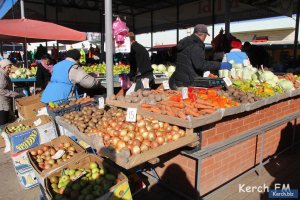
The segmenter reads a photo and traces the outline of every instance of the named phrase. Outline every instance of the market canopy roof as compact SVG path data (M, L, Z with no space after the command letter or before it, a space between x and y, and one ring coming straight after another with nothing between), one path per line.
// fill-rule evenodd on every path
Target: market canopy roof
M0 21L0 41L19 42L19 43L24 42L26 37L26 42L39 42L44 41L55 40L59 41L63 43L73 43L86 40L86 33L81 32L52 23L28 19L5 19Z
M196 24L201 23L209 24L218 23L223 23L225 18L225 0L143 0L112 0L114 15L118 15L125 20L131 31L135 32L136 34L141 33L153 32L178 28L185 28L192 27ZM102 32L104 23L104 0L87 0L83 1L69 0L47 0L43 1L37 0L24 0L25 14L26 18L48 21L78 30L86 32ZM235 21L251 19L255 19L285 15L290 17L292 13L296 13L296 6L297 0L230 0L231 4L230 17L230 21ZM3 18L20 18L20 7L19 1ZM213 19L213 5L213 1L215 9ZM153 20L151 25L151 15Z

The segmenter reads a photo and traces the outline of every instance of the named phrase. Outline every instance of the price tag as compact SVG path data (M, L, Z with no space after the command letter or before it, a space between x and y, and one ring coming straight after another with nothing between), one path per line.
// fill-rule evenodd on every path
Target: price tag
M83 98L86 98L87 94L85 92L83 95Z
M169 81L168 80L164 80L166 81L163 81L163 87L165 90L169 90L170 89L169 85Z
M231 86L232 84L231 80L227 77L223 78L223 79L227 87Z
M183 87L182 90L182 99L187 99L188 97L188 88L187 87Z
M205 73L204 71L203 77L209 77L210 73L210 71L206 71Z
M35 121L34 120L34 124L36 127L39 126L42 122L40 118L38 119Z
M41 108L38 110L38 112L37 116L46 115L48 115L47 108L45 107Z
M137 108L128 108L127 111L126 117L126 121L131 122L136 122L136 120Z
M144 89L149 89L149 78L143 78L142 81Z
M65 153L65 151L61 149L62 150L58 150L51 158L56 160L62 157Z
M102 97L98 98L98 101L99 109L103 109L104 107L104 99L105 98Z
M129 89L127 90L126 95L130 95L133 91L134 92L136 85L136 83L133 83Z

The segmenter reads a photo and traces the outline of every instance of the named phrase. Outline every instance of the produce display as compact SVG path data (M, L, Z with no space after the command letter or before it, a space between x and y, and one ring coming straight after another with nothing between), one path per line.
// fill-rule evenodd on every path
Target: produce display
M13 127L15 126L11 127L7 127L6 130L7 133L15 133L31 129L31 126L22 124L17 125L19 126Z
M43 170L47 170L52 168L56 166L60 163L66 161L76 154L76 148L72 146L70 142L64 142L66 143L61 143L57 146L59 147L44 146L40 149L36 150L31 150L30 153L35 163L36 162L39 169L43 171ZM63 154L58 156L55 154L60 154L60 153ZM59 150L64 150L59 152L58 153Z
M49 177L51 186L50 190L54 197L54 199L69 199L88 200L92 200L96 199L104 194L110 190L108 189L117 184L119 180L118 180L116 176L108 172L104 167L100 166L95 162L90 162L86 168L73 169L69 168L63 170L60 176L53 176Z
M121 109L114 107L112 107L104 112L103 110L95 108L87 108L81 112L65 114L63 117L66 122L74 124L79 129L86 133L91 131L95 131L94 133L102 137L103 143L106 147L113 148L116 152L125 151L129 151L133 155L141 153L148 150L178 139L185 136L186 132L177 126L173 126L167 123L160 122L150 117L146 118L140 115L137 115L137 122L135 123L125 121L126 117L126 113Z
M87 73L91 73L106 74L106 64L97 64L99 65L84 66L82 67ZM114 65L113 68L113 74L115 75L125 73L129 73L130 71L130 66L128 65L122 64L118 64L120 65Z
M164 90L144 90L139 89L137 92L133 92L129 95L123 96L119 96L113 95L108 99L111 100L115 100L130 103L145 103L154 104L157 102L163 101L168 99L168 97L173 95L177 95L181 92L177 91L171 90L164 91Z
M222 90L218 90L218 94L221 96L225 96L235 101L242 103L252 103L261 99L261 97L260 96L256 96L254 93L248 92L247 93L235 87L231 86L226 91Z
M30 78L35 76L37 71L37 67L31 67L31 69L21 68L16 69L15 71L10 73L9 76L11 78L17 79L18 78L24 78L22 79Z
M153 69L153 73L156 74L161 74L161 73L166 75L167 77L171 77L171 76L174 72L176 68L176 67L172 65L168 66L166 66L162 64L156 65L157 64L152 64L151 66Z
M87 103L92 102L96 99L89 97L80 97L82 98L75 99L71 99L65 102L58 103L50 102L49 101L48 108L54 111L57 110L64 108L67 108L74 105Z
M162 101L154 105L144 103L140 105L143 110L153 112L159 114L171 116L181 118L186 120L188 116L199 117L208 114L214 113L218 108L224 108L228 107L237 106L239 103L230 99L226 96L220 96L215 89L192 89L188 94L188 99L182 100L181 92L177 95L170 96L167 101Z
M280 82L282 80L280 79L285 79L293 83L293 86L296 88L300 88L300 76L294 75L292 73L288 73L282 76L278 76ZM281 82L281 84L288 84L290 83L285 83ZM291 87L290 85L289 87Z
M80 110L79 112L75 111L63 115L64 120L70 124L72 124L77 127L79 131L88 134L92 134L97 133L101 126L101 123L104 112L104 109L100 109L96 107L84 107L81 112Z

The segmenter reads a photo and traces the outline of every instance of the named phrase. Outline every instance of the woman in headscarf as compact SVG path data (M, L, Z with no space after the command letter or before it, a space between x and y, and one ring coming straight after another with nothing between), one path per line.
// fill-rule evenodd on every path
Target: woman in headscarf
M12 88L12 83L9 77L9 74L11 69L12 63L8 59L4 59L0 61L0 126L5 124L8 123L9 119L9 112L11 109L11 102L12 98L19 96L19 93L13 91Z
M46 88L46 87L51 78L53 67L53 65L51 63L51 59L49 54L46 54L41 57L41 61L38 65L36 76L37 82L37 87L40 87L42 91L43 90Z

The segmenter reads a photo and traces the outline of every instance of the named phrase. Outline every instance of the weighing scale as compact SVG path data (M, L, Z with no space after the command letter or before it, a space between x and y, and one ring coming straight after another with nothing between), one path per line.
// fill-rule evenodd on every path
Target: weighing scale
M221 87L225 86L225 81L221 78L217 78L201 77L196 77L194 80L193 85L191 86L198 87L210 88L217 87L221 86Z

